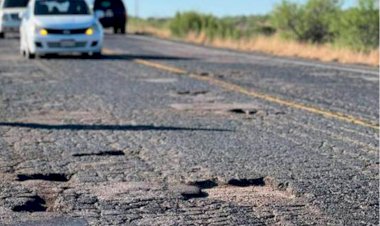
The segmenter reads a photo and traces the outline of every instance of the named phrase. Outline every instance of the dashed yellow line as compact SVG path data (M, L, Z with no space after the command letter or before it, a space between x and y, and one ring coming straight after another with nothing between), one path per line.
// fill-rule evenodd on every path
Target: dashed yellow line
M210 83L210 84L218 86L228 90L240 93L274 103L292 108L301 110L320 115L326 118L331 118L350 123L377 130L379 130L379 126L377 122L373 122L364 120L354 116L345 114L344 113L331 111L308 105L287 100L274 96L259 92L247 89L238 85L227 82L213 77L194 74L180 68L170 66L163 64L140 59L137 59L133 61L142 65L177 74L185 74L192 78ZM115 51L106 49L104 52L106 53L115 54Z
M166 71L177 74L187 74L187 71L183 70L179 68L171 67L166 65L155 63L149 61L138 59L137 59L133 62L151 67L155 67L154 68Z

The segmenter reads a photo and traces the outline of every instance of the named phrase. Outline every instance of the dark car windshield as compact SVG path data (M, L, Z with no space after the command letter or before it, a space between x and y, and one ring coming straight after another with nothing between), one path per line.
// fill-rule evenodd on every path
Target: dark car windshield
M26 7L29 1L30 0L5 0L4 3L3 7L6 8L11 8L24 7L22 8Z
M37 15L86 15L90 14L90 11L85 1L86 0L37 0L35 3L35 7L34 14Z
M123 4L122 0L95 0L94 7L95 10L102 10L104 11L110 9L115 12L124 12L125 10L124 4Z

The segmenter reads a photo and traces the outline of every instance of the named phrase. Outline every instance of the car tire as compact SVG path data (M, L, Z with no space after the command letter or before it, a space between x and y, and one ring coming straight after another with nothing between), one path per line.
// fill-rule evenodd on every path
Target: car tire
M58 55L54 53L48 53L50 54L39 55L40 58L49 59L56 58Z
M121 27L120 30L121 34L125 34L126 32L126 30L125 25Z
M117 34L119 29L117 28L119 27L114 26L116 27L113 27L114 34Z
M29 53L27 57L29 58L27 59L36 59L36 55L31 53Z
M36 55L32 53L29 52L29 50L25 50L25 57L28 59L35 59L36 57Z
M100 52L93 52L92 54L92 58L96 59L100 59L102 55L103 54L99 51Z
M0 39L6 38L5 37L5 33L4 32L0 32Z
M86 59L90 57L90 54L88 53L81 53L81 57L82 59Z

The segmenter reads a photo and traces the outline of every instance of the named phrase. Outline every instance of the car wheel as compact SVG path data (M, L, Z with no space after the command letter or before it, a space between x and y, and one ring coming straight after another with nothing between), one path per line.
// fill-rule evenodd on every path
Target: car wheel
M121 27L120 30L121 34L125 34L126 32L126 30L125 25Z
M113 27L114 34L117 34L118 32L118 27L114 26L116 27Z
M94 52L92 53L92 57L96 59L100 59L102 55L100 51L98 52Z
M89 58L90 54L88 53L81 53L81 58L85 59Z
M0 37L2 40L5 36L5 33L3 32L0 33Z
M36 55L31 53L28 54L28 59L35 59L36 57Z
M56 58L58 55L54 53L48 53L50 54L39 55L40 58L51 59L52 58Z
M36 55L32 53L29 52L29 50L25 50L25 57L28 59L35 59Z

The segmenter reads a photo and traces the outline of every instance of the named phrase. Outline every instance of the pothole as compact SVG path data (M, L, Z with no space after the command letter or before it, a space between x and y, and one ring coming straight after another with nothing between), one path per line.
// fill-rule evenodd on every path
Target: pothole
M202 191L202 189L196 186L186 185L184 185L179 188L180 189L180 193L184 199L185 200L187 200L197 198L204 198L208 197L208 195L207 193Z
M209 72L201 72L197 74L200 76L201 76L208 77L206 76L211 76L213 75Z
M205 96L196 96L192 98L194 98L193 103L175 103L168 105L173 109L179 111L186 111L194 113L204 114L209 112L215 114L221 115L223 116L240 117L244 119L250 119L268 117L281 117L286 114L286 112L268 108L262 106L255 103L221 103L213 101L209 102L205 98Z
M73 157L77 157L94 156L123 156L126 154L123 151L119 150L110 150L106 151L91 153L76 153L72 154Z
M201 181L190 182L189 185L193 185L198 187L202 189L208 189L213 188L219 185L218 184L215 180L203 180Z
M254 115L259 111L255 109L250 109L234 108L236 109L232 109L228 110L228 112L236 114L250 115Z
M199 198L204 198L208 197L208 195L207 193L202 191L202 188L198 187L200 186L191 185L181 184L179 185L175 185L170 187L170 190L174 191L176 193L181 195L184 200L187 200Z
M238 187L242 187L257 186L265 186L265 178L263 177L259 177L261 178L249 179L232 179L228 181L228 185L230 185Z
M246 179L231 179L226 183L228 184L221 183L217 183L219 182L215 179L204 180L198 181L190 182L186 185L182 185L175 187L186 200L194 198L203 198L208 197L208 193L202 190L206 190L208 191L214 189L218 189L218 187L246 187L265 186L265 178L263 177L258 177L260 178Z
M70 180L70 176L65 174L57 173L48 173L46 174L18 174L17 177L17 181L21 181L36 180L41 180L55 182L66 182Z
M42 197L36 195L29 198L26 202L21 205L14 206L12 209L12 211L17 212L45 212L47 209L45 200L41 198Z
M246 114L247 112L253 114L257 113L258 109L255 104L245 103L193 103L187 104L175 103L177 104L172 104L169 106L176 110L187 111L195 110L202 111L213 111L228 112L237 113L237 114L241 113Z
M306 222L311 216L318 220L316 222L326 222L325 218L317 207L307 204L307 201L303 198L295 195L293 190L289 186L289 182L284 182L280 183L273 178L269 177L258 177L256 178L244 178L240 179L232 178L226 181L228 182L213 180L214 179L190 182L193 185L199 188L200 193L206 193L205 197L210 200L226 202L235 205L247 207L253 210L255 216L263 221L268 225L294 225L294 222ZM189 196L191 200L194 196Z
M206 91L178 91L177 94L180 95L186 95L193 96L204 95L210 92Z

